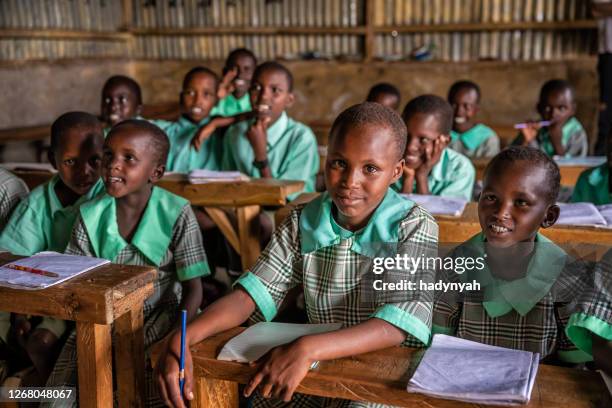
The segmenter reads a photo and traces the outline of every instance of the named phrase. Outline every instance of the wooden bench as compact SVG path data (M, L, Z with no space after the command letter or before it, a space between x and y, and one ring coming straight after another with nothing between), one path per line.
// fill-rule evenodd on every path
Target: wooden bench
M420 349L394 347L374 352L320 363L318 368L310 371L298 387L297 392L310 395L374 402L398 406L413 407L446 408L486 407L481 405L438 399L406 392L406 386L424 351ZM236 328L211 337L191 348L194 371L194 400L190 407L238 407L238 384L246 384L257 370L248 364L217 360L216 357L225 343L244 329ZM612 401L603 381L598 373L545 365L540 365L530 403L524 406L528 408L556 408L563 407L582 408L611 406ZM156 362L162 344L158 344L153 355Z

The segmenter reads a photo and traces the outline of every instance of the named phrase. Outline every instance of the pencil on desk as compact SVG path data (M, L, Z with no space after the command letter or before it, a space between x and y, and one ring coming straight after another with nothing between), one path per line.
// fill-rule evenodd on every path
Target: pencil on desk
M47 271L40 269L14 264L5 264L7 265L3 265L3 267L7 268L26 272L41 275L48 277L55 277L55 278L59 277L59 274L52 272Z
M183 394L185 378L185 369L184 371L185 363L185 342L186 332L187 314L187 310L181 310L181 345L180 349L179 384L181 395L182 396Z
M518 123L514 125L514 129L524 129L530 126L530 123ZM534 124L539 126L541 127L550 126L552 122L550 121L542 121L538 122L534 122Z

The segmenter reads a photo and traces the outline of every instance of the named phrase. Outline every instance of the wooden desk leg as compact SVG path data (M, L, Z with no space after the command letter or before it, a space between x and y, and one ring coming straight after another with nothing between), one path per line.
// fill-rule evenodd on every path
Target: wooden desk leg
M145 399L145 355L144 351L143 312L143 303L141 302L133 307L134 308L117 319L115 323L116 340L115 349L115 360L118 394L119 407L143 407Z
M194 399L191 404L191 408L206 408L210 407L227 408L236 408L239 406L238 383L229 381L211 379L200 377L195 380L194 395Z
M113 407L112 359L111 326L77 321L76 327L77 331L77 349L79 392L79 404L80 408L99 407Z
M251 206L237 207L237 213L238 229L241 251L240 251L242 266L244 270L246 270L252 267L259 256L261 251L259 238L260 232L259 224L257 218L260 211L260 206Z

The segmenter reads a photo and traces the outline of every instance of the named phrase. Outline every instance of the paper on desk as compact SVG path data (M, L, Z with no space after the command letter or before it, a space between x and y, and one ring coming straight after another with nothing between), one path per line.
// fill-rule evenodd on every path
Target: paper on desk
M485 404L500 405L514 405L528 402L533 388L539 362L539 354L486 345L445 335L435 334L432 344L428 349L407 386L407 391L421 393L435 397Z
M110 263L111 262L105 259L81 256L66 255L55 252L41 252L30 257L21 259L10 263L55 273L59 275L58 277L51 277L13 269L7 268L0 266L0 286L29 290L42 289L58 284L100 266Z
M250 327L226 343L217 357L218 360L231 361L235 361L245 363L256 361L274 347L289 343L305 335L317 334L337 330L342 327L342 323L322 324L300 324L269 322L260 322Z
M428 210L431 214L436 215L461 216L467 204L467 200L461 198L449 197L444 197L432 195L408 194L402 194L402 195Z
M201 169L191 171L188 175L188 179L191 184L202 184L210 182L229 181L248 181L249 177L237 171L216 171Z
M585 226L606 225L607 223L604 217L600 212L597 207L590 203L557 203L561 210L559 218L556 224L563 225L581 225Z
M606 162L606 157L604 156L573 157L565 157L555 156L554 160L559 167L569 167L573 166L590 167L595 167L600 165Z

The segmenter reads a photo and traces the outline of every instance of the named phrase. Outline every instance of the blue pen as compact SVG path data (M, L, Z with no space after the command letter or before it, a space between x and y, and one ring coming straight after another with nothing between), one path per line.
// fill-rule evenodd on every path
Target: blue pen
M185 363L185 339L186 335L187 315L187 311L182 309L181 314L181 340L179 376L179 384L181 395L182 396L183 394L185 378L185 369L184 371Z

